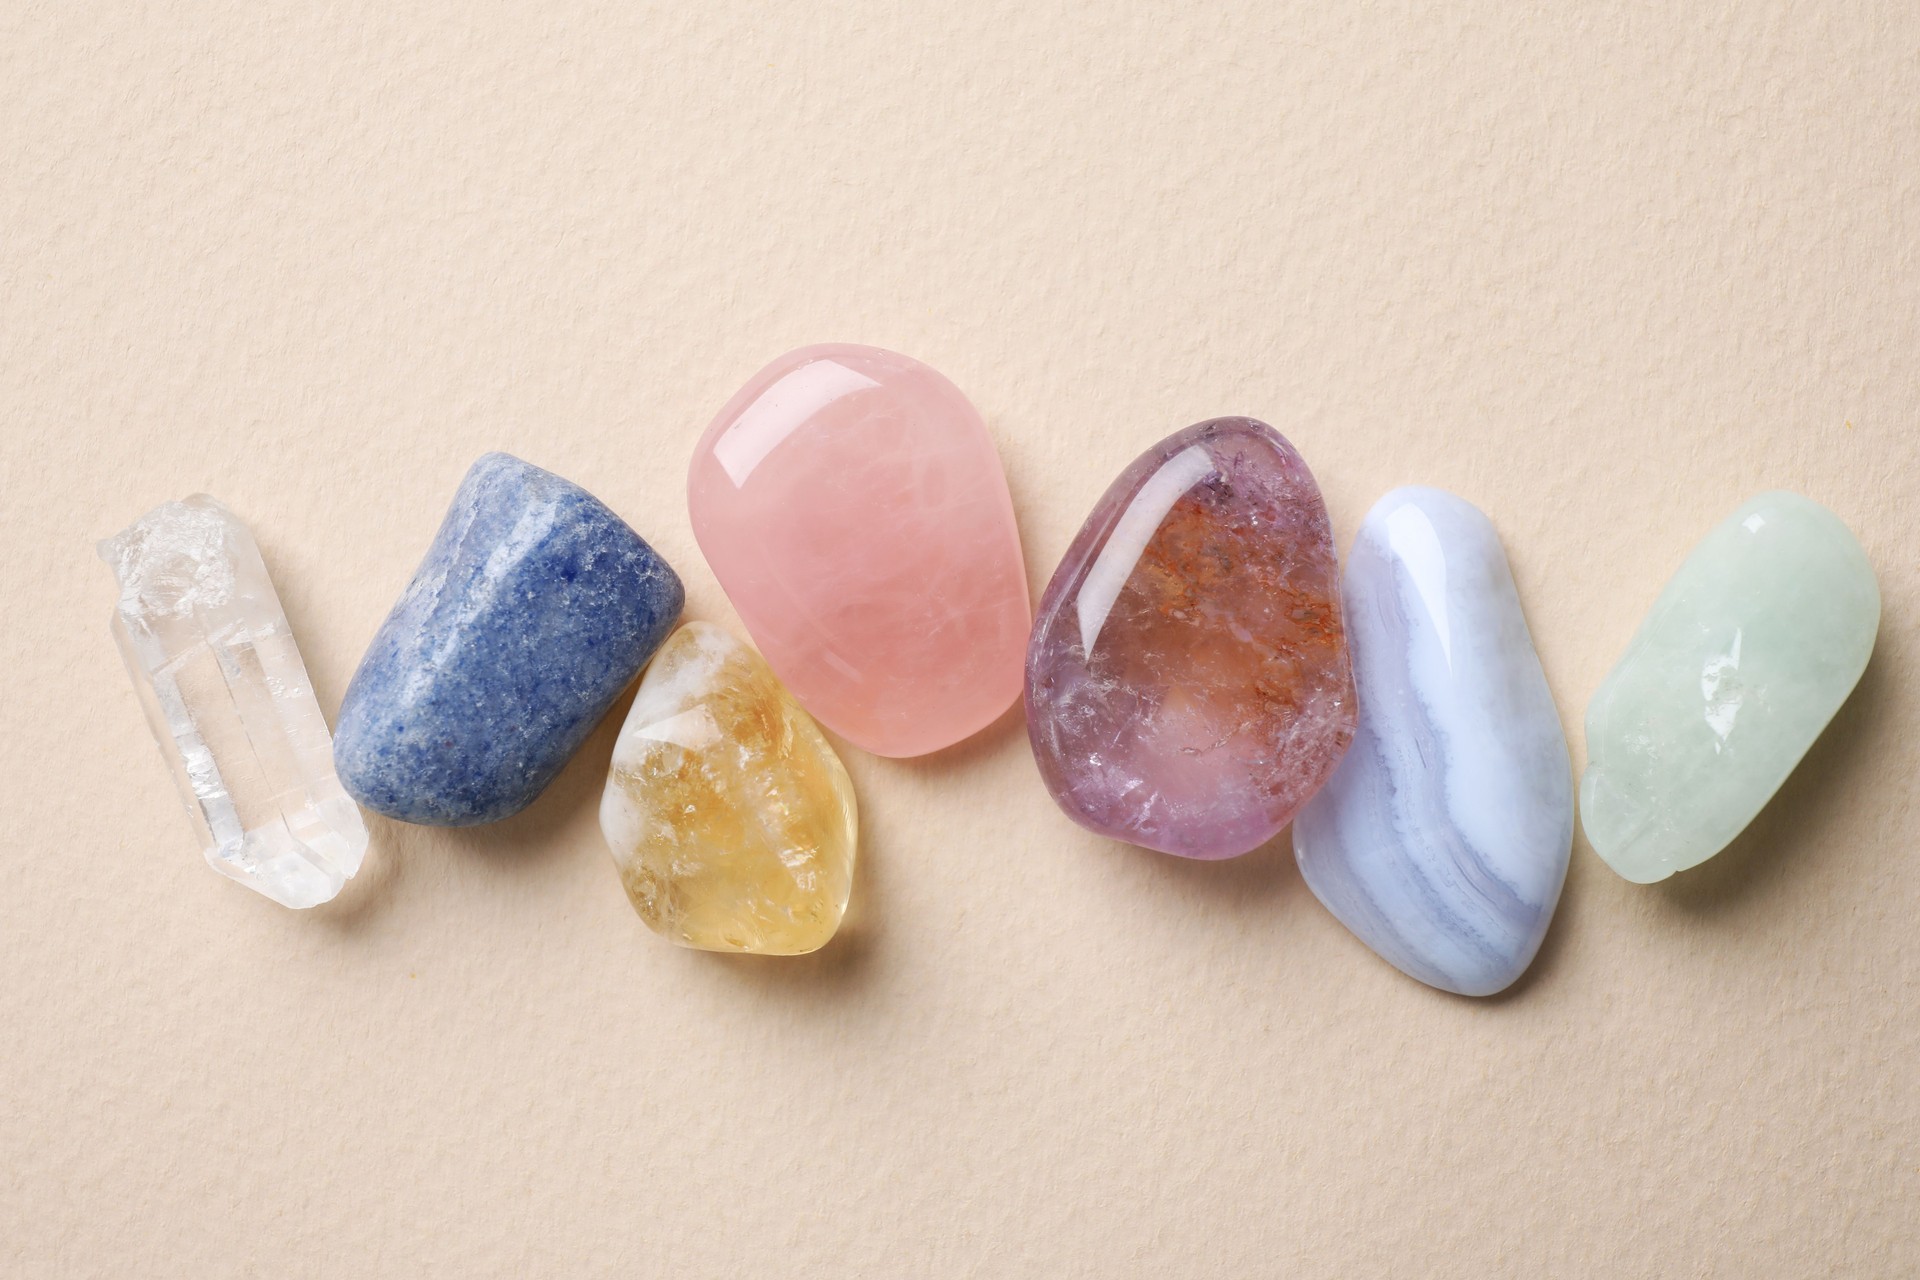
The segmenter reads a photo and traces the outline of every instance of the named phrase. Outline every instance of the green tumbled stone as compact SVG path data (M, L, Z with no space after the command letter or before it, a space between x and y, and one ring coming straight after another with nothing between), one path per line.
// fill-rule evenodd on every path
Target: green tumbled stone
M1753 819L1798 763L1862 676L1874 645L1880 613L1879 592L1866 554L1850 530L1828 509L1795 493L1771 492L1752 499L1699 544L1665 588L1624 655L1593 698L1585 720L1589 762L1581 784L1582 826L1597 852L1625 879L1649 884L1698 864L1725 848Z

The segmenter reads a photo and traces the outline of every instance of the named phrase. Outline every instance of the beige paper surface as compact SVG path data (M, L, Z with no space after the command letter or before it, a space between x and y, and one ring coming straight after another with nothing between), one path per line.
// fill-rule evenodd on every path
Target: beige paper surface
M0 933L0 1273L10 1276L1906 1276L1920 1269L1920 838L1914 620L1920 597L1920 11L1910 4L1033 4L208 4L16 3L0 9L0 789L10 840ZM1297 442L1323 484L1344 549L1370 502L1396 483L1439 484L1482 505L1503 533L1578 763L1583 704L1690 543L1757 489L1788 485L1831 505L1860 535L1882 574L1886 623L1865 683L1778 799L1733 852L1660 888L1625 884L1579 842L1561 912L1532 976L1510 997L1476 1004L1420 988L1369 954L1305 892L1284 841L1230 865L1189 865L1084 835L1043 794L1016 716L952 752L906 763L846 752L866 820L854 915L829 951L794 963L693 955L649 935L624 900L594 821L611 725L531 811L496 828L446 833L377 822L367 868L334 905L293 915L204 868L104 628L113 588L90 546L162 499L211 491L257 531L329 714L472 457L501 447L585 483L683 571L693 616L735 623L685 524L683 465L709 415L768 358L822 339L884 344L941 368L984 410L1010 474L1036 593L1105 484L1161 435L1208 415L1256 414Z

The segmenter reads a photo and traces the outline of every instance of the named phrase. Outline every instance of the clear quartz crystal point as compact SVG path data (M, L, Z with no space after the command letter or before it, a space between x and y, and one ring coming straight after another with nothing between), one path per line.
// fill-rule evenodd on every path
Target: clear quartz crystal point
M98 548L121 586L112 630L213 869L290 908L307 908L333 899L362 863L368 836L360 813L335 776L329 733L285 614L254 539L244 524L212 497L197 495L161 505Z

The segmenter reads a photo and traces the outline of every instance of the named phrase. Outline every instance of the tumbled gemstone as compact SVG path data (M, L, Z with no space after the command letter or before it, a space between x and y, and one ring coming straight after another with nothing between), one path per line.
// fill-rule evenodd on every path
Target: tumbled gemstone
M682 607L683 589L672 569L618 517L583 488L508 455L494 452L479 459L467 473L427 554L367 650L343 701L333 755L341 778L363 805L392 817L429 825L467 825L503 819L525 807L548 785L667 634Z
M238 518L211 497L199 495L158 507L98 549L119 580L120 592L111 627L211 867L287 907L308 908L333 899L361 865L369 837L361 816L334 773L328 731L283 608L252 534Z
M914 359L867 346L823 345L788 353L755 375L722 409L695 449L689 473L689 513L699 545L754 641L795 697L827 726L865 749L886 756L914 756L947 746L991 724L1018 696L1030 610L1018 533L1001 465L979 413L949 380Z
M758 655L717 626L693 621L672 634L646 671L616 745L601 808L602 829L632 904L646 924L678 944L699 949L788 955L815 951L834 935L848 902L857 845L856 809L848 775L831 746Z
M1439 490L1407 487L1384 496L1364 521L1343 575L1344 612L1358 698L1357 735L1338 769L1294 822L1293 845L1304 880L1324 905L1374 951L1413 978L1450 992L1481 997L1505 989L1523 973L1539 949L1559 898L1569 860L1574 817L1571 765L1562 727L1530 636L1507 560L1492 523L1473 505Z
M1580 789L1583 828L1597 852L1627 880L1652 883L1703 862L1731 843L1779 788L1859 681L1874 647L1880 614L1880 595L1866 553L1845 525L1826 508L1797 494L1771 491L1748 502L1698 544L1659 596L1621 659L1589 704L1586 721L1588 763Z
M1314 479L1297 451L1273 429L1250 418L1219 418L1169 436L1132 464L1106 492L1071 546L1042 598L1027 657L1026 698L1030 737L1043 780L1065 813L1093 831L1154 849L1195 858L1225 858L1249 851L1277 834L1324 781L1346 749L1354 728L1353 686L1340 613L1336 563L1327 513Z

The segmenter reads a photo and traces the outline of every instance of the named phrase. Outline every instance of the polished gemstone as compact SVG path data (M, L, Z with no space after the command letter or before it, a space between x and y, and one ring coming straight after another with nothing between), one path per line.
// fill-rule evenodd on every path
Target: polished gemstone
M579 486L510 456L494 452L479 459L467 473L427 554L366 652L343 701L334 756L345 786L367 807L405 821L434 825L466 825L502 819L525 807L549 784L669 631L682 606L683 588L670 567L609 509Z
M1356 736L1341 765L1294 822L1293 844L1304 880L1325 906L1375 952L1414 978L1447 991L1481 997L1507 988L1531 964L1549 925L1567 871L1574 820L1573 779L1562 726L1531 639L1505 553L1490 521L1470 503L1437 489L1409 488L1392 491L1373 508L1360 529L1342 583L1359 709Z
M723 408L695 449L689 473L689 513L701 548L752 638L795 697L828 727L877 755L914 756L947 746L989 725L1018 697L1030 609L1019 539L1005 477L981 416L953 384L926 365L886 350L826 344L791 352L756 374Z
M1714 856L1742 831L1778 789L1859 681L1871 654L1879 625L1880 596L1869 560L1856 538L1831 511L1797 494L1770 491L1748 502L1698 544L1663 591L1587 709L1586 736L1589 762L1581 783L1582 824L1594 848L1620 875L1635 882L1656 882Z
M1043 780L1066 814L1093 831L1154 849L1195 858L1225 858L1249 851L1277 834L1332 772L1354 733L1354 700L1328 516L1315 481L1297 451L1268 425L1246 418L1221 418L1195 425L1168 438L1133 463L1106 492L1071 546L1042 598L1027 656L1026 699L1030 737Z
M98 549L117 576L121 593L110 626L211 867L287 907L308 908L332 899L361 865L369 837L360 814L334 774L329 733L283 609L252 533L230 511L209 496L198 495L158 507Z
M857 846L856 810L850 780L833 748L756 653L719 627L695 621L674 632L647 669L616 745L601 808L602 829L633 905L646 924L680 945L708 950L788 955L816 951L837 931L848 901Z

